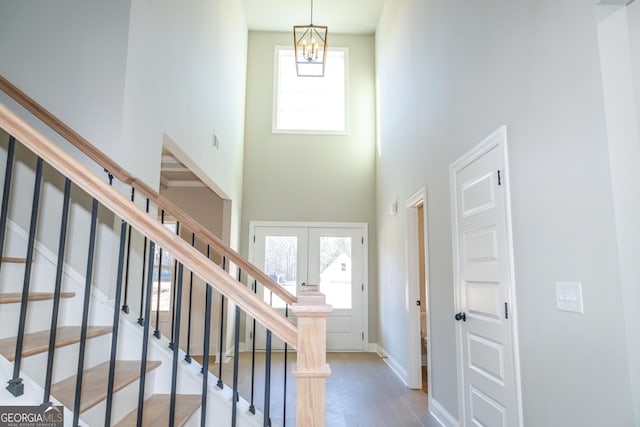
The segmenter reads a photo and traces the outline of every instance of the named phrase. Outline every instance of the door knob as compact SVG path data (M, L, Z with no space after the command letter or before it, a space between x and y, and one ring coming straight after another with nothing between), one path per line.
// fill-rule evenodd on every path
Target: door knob
M464 313L458 313L455 315L455 319L458 321L460 321L461 320L466 322L466 314Z

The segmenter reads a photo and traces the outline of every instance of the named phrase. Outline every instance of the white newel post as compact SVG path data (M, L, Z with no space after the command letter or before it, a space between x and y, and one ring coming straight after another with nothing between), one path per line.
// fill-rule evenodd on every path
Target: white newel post
M305 286L304 290L298 294L298 302L292 305L292 311L297 318L298 335L297 362L293 367L293 374L297 380L296 415L296 425L307 427L324 427L326 416L326 379L331 373L330 367L326 362L326 329L327 317L332 310L331 306L326 304L326 296L318 291L318 286Z

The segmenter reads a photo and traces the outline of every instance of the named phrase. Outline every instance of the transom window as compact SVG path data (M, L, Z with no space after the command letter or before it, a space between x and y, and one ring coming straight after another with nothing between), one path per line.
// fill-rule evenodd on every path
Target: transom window
M333 48L328 51L324 77L297 77L296 70L294 52L292 48L276 47L275 56L275 77L273 131L275 133L347 134L347 84L348 52L347 48Z

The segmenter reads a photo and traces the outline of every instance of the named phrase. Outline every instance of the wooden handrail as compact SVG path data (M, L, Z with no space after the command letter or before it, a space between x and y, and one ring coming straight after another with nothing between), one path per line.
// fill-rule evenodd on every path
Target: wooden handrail
M292 304L297 302L297 298L277 283L262 271L226 244L220 239L175 205L144 182L136 178L54 115L0 74L0 89L74 146L120 181L129 185L155 205L169 213L183 225L195 233L215 250L220 253L287 303Z
M250 316L257 319L275 334L293 347L297 349L297 328L292 322L259 298L246 287L242 286L225 271L182 239L178 237L101 179L59 147L26 123L2 104L0 104L0 127L13 136L33 152L114 213L162 247L168 250L184 265L236 304Z

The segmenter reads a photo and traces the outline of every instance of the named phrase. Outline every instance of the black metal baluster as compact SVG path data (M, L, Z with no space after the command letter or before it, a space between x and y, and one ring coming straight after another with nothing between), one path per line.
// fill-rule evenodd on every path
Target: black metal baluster
M208 369L209 363L210 334L211 322L211 310L212 288L208 283L206 286L205 311L204 338L203 361L202 371L203 375L201 412L201 427L206 427L206 412L208 392L208 379L209 373ZM208 245L207 256L209 256L209 247Z
M144 325L143 308L145 284L145 271L144 264L146 259L147 251L147 243L148 239L145 235L144 240L142 263L143 268L142 269L141 292L140 293L140 304L139 317L137 320L138 324L142 326ZM149 208L150 202L148 198L146 200L146 212L149 213ZM148 254L152 259L153 253Z
M190 353L191 330L192 310L193 283L193 273L191 270L190 275L189 295L188 316L187 339L185 361L191 364L192 360ZM192 233L192 239L191 244L194 249L195 247L195 233Z
M84 293L83 310L80 339L79 347L78 366L77 372L73 414L73 425L77 426L79 421L80 405L82 390L82 384L84 368L84 362L86 346L86 340L88 324L88 319L90 298L92 282L92 278L95 250L96 231L97 225L98 203L96 199L93 199L92 208L90 233L87 264Z
M263 412L264 416L263 421L263 427L267 427L271 426L270 411L270 389L271 367L271 356L272 334L270 330L266 330L266 339L265 362L265 380L264 403L264 408Z
M12 174L14 159L15 145L16 141L14 137L10 135L9 141L7 155L3 193L2 206L0 212L0 267L2 262L2 258L4 251L4 243L6 226L8 214L8 210L12 178Z
M159 256L158 275L158 279L156 307L156 327L153 334L159 340L161 336L159 328L160 303L161 295L161 275L163 264L163 249L161 246L159 249ZM165 216L165 212L163 209L161 212L161 224L164 225Z
M222 378L222 371L223 351L224 329L224 318L225 300L225 296L221 294L220 318L219 337L219 361L218 359L219 367L217 386L221 389L225 388ZM223 256L222 263L222 269L226 271L226 265L227 261L225 256Z
M211 328L210 327L210 324L208 327L206 323L210 323L210 314L209 312L208 318L206 314L204 319L208 319L205 324L205 335L207 332L207 327ZM210 244L207 244L207 257L210 261ZM206 338L205 336L204 341L208 353L209 350L208 338ZM201 374L204 374L205 371L204 364L201 368ZM207 287L211 285L208 283L205 283L206 288ZM207 309L207 305L205 301L205 313ZM210 334L210 330L208 333Z
M111 173L105 167L104 171L107 175L108 181L110 186L114 184L113 183L114 175Z
M144 404L144 400L146 377L146 370L150 324L150 315L152 292L152 287L153 255L155 252L155 243L149 239L149 254L150 254L147 266L147 280L143 327L143 341L139 385L137 422L137 426L142 426Z
M23 394L24 390L24 386L20 377L19 377L26 320L27 308L34 248L40 197L40 193L43 169L43 161L39 156L37 160L32 207L29 236L28 240L27 255L24 278L18 330L18 335L16 341L16 347L14 363L13 376L8 382L7 390L17 397Z
M172 367L171 392L170 399L170 408L169 425L172 426L174 425L176 399L177 374L179 351L179 345L175 345L173 350ZM180 335L180 324L182 293L183 266L180 262L178 269L177 292L176 312L175 335L176 343L179 343Z
M284 389L283 402L283 420L282 427L286 427L286 421L287 399L287 373L288 345L285 340L284 347L284 380L283 385ZM288 318L288 314L289 308L288 303L285 302L285 317Z
M127 250L126 248L127 254L126 260L125 275L124 300L122 307L122 311L127 314L129 313L128 298L129 273L130 260L131 242L132 229L131 225L128 225ZM132 187L131 192L131 201L134 202L135 200L135 188Z
M172 300L171 333L171 338L170 342L168 346L172 351L174 347L174 328L175 324L176 304L176 292L177 272L178 262L174 259L173 285L172 288ZM180 223L176 221L176 235L180 235Z
M234 358L232 400L232 427L236 427L237 410L237 402L239 398L238 389L238 381L239 359L239 345L240 323L240 309L236 304L235 317L234 344ZM238 281L241 281L242 270L238 267Z
M253 318L252 323L252 330L251 334L252 340L252 349L251 372L251 387L250 406L249 411L253 414L255 414L254 396L255 376L255 366L256 344L256 339L255 335L256 331L256 320L257 319ZM255 295L257 292L257 280L253 280L253 291Z
M71 181L66 177L65 182L63 201L63 206L61 220L61 227L59 241L54 294L51 322L45 383L43 404L47 405L51 405L50 396L51 386L57 328L61 290L64 259L66 244L66 238L69 212Z
M122 287L122 281L125 246L125 241L127 233L127 222L121 219L120 245L119 249L115 296L111 346L110 361L108 379L105 420L105 426L108 427L111 425L111 416L113 401L114 385L117 350L117 342L118 338L120 314L119 310Z

